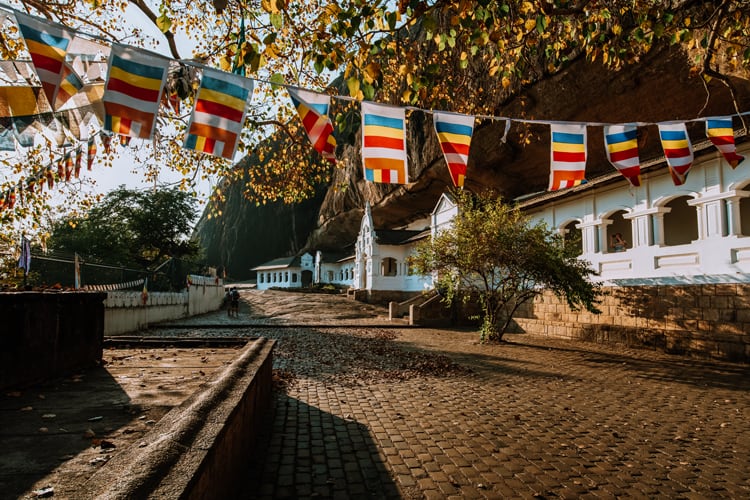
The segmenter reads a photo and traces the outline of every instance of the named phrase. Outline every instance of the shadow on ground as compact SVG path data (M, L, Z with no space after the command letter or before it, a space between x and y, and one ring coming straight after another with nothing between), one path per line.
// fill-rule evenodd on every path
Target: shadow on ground
M274 396L274 409L265 420L263 436L267 436L251 463L248 481L242 499L280 498L401 498L397 486L393 481L375 443L366 426L352 419L344 419L289 396L277 390ZM294 450L291 454L281 450Z
M94 469L106 462L107 443L102 447L100 437L127 424L140 409L131 405L129 397L105 368L91 368L74 375L18 390L8 389L0 397L0 498L18 498L38 481L48 476L63 463L74 458L89 461L88 467ZM55 484L55 497L60 496L60 484ZM79 455L88 448L90 453Z

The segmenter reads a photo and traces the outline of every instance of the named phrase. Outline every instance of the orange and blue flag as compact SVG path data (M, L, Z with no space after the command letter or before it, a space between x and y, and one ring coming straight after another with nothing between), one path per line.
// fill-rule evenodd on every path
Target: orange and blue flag
M661 143L674 185L678 186L684 184L694 159L693 149L684 123L675 123L673 124L658 124Z
M557 124L550 124L551 130L551 164L550 181L548 190L552 191L577 186L586 182L585 177L585 171L587 148L586 124Z
M605 147L608 159L617 170L634 186L640 186L640 163L637 136L637 126L633 125L611 125L604 127L604 135Z
M53 109L59 108L83 86L83 82L73 69L65 61L68 46L74 37L74 33L61 26L45 22L16 11L15 17L26 44L46 98Z
M329 117L330 101L330 96L316 93L296 88L288 88L288 92L302 122L307 135L315 150L330 162L335 163L335 157L336 141L333 135L333 126Z
M87 170L91 171L96 154L97 150L97 146L93 136L88 139L87 150Z
M744 160L744 157L736 153L736 147L734 137L734 131L731 117L714 117L706 119L706 134L709 139L723 155L726 160L733 169Z
M433 116L433 121L440 145L446 161L453 185L457 187L463 187L466 174L470 147L474 124L474 116L435 112Z
M190 149L232 160L234 156L245 119L248 102L253 92L253 80L233 74L207 68L203 72L200 88L197 93L195 105L183 146Z
M149 54L142 51L118 44L113 44L109 61L109 69L103 97L105 112L104 129L125 136L147 139L152 137L162 93L166 82L169 59Z
M408 184L408 169L405 130L405 109L397 107L367 102L361 102L361 108L363 148L362 155L365 179L372 182L381 183Z

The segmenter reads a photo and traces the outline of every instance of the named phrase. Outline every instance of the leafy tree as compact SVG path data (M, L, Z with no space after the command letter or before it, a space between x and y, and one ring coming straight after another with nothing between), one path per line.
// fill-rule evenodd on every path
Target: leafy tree
M527 87L564 70L574 59L585 58L600 62L615 71L628 64L636 64L653 48L667 44L682 46L690 56L694 74L703 78L708 93L717 80L734 92L731 76L747 77L750 66L750 2L746 0L402 0L398 2L357 0L200 0L194 3L174 0L98 0L55 2L15 0L14 5L28 12L110 40L153 48L140 25L127 27L125 9L138 9L162 34L172 57L182 61L171 70L169 87L186 105L182 112L163 110L153 144L136 144L132 149L150 177L165 167L184 174L183 188L189 190L197 178L222 177L229 181L217 187L214 201L222 202L222 187L231 182L244 182L246 197L259 202L278 200L293 202L312 196L317 186L330 182L333 167L310 150L281 87L281 83L326 90L332 75L341 75L341 86L329 91L347 93L353 98L492 116ZM260 80L240 148L257 153L261 163L253 169L236 168L229 162L182 149L182 138L200 69L197 64L232 70ZM47 165L52 151L41 148L22 161L8 160L3 167L14 175L0 176L0 193ZM36 191L24 194L24 201L11 210L0 210L0 221L5 229L23 218L39 219L39 213L49 208L47 194ZM359 123L351 102L334 106L341 143L351 141ZM19 44L9 25L0 47L6 58L18 57ZM181 54L176 39L177 35L187 36L197 43L192 54ZM285 138L284 154L274 154L264 139L272 135ZM521 146L529 139L522 134L512 140Z
M193 261L201 254L198 244L189 237L196 214L194 199L187 193L174 188L154 191L138 191L121 187L107 194L102 201L93 207L83 216L70 216L54 224L48 243L50 250L81 254L113 265L136 268L153 271L172 258ZM172 277L173 286L180 288L185 279L184 275Z
M518 308L547 289L566 301L573 310L582 307L593 313L598 313L597 305L600 286L589 279L594 273L587 262L577 259L578 248L565 244L560 236L551 232L542 221L534 224L515 207L506 204L498 197L488 194L476 196L463 192L456 195L458 213L449 228L439 232L435 237L420 244L409 262L417 272L424 274L434 273L437 277L436 287L444 293L448 303L478 299L482 314L481 341L499 341L507 330Z

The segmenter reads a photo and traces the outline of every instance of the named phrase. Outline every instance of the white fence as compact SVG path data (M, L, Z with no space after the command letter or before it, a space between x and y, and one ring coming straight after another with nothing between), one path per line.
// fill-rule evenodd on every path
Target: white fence
M114 291L108 292L105 302L104 335L117 335L136 331L148 328L150 324L202 314L220 309L224 296L224 281L218 278L191 275L188 280L189 284L187 291L181 292L149 292L146 297L141 291Z

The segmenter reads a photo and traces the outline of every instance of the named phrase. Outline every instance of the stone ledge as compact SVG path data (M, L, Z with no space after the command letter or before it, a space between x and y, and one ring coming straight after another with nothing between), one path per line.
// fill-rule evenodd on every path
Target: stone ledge
M272 351L276 341L261 338L246 346L242 353L228 366L209 381L204 389L195 393L179 406L167 413L143 439L117 455L85 483L80 491L80 498L93 498L105 500L141 498L231 498L238 483L236 480L258 440L257 433L265 411L269 408L272 391Z

